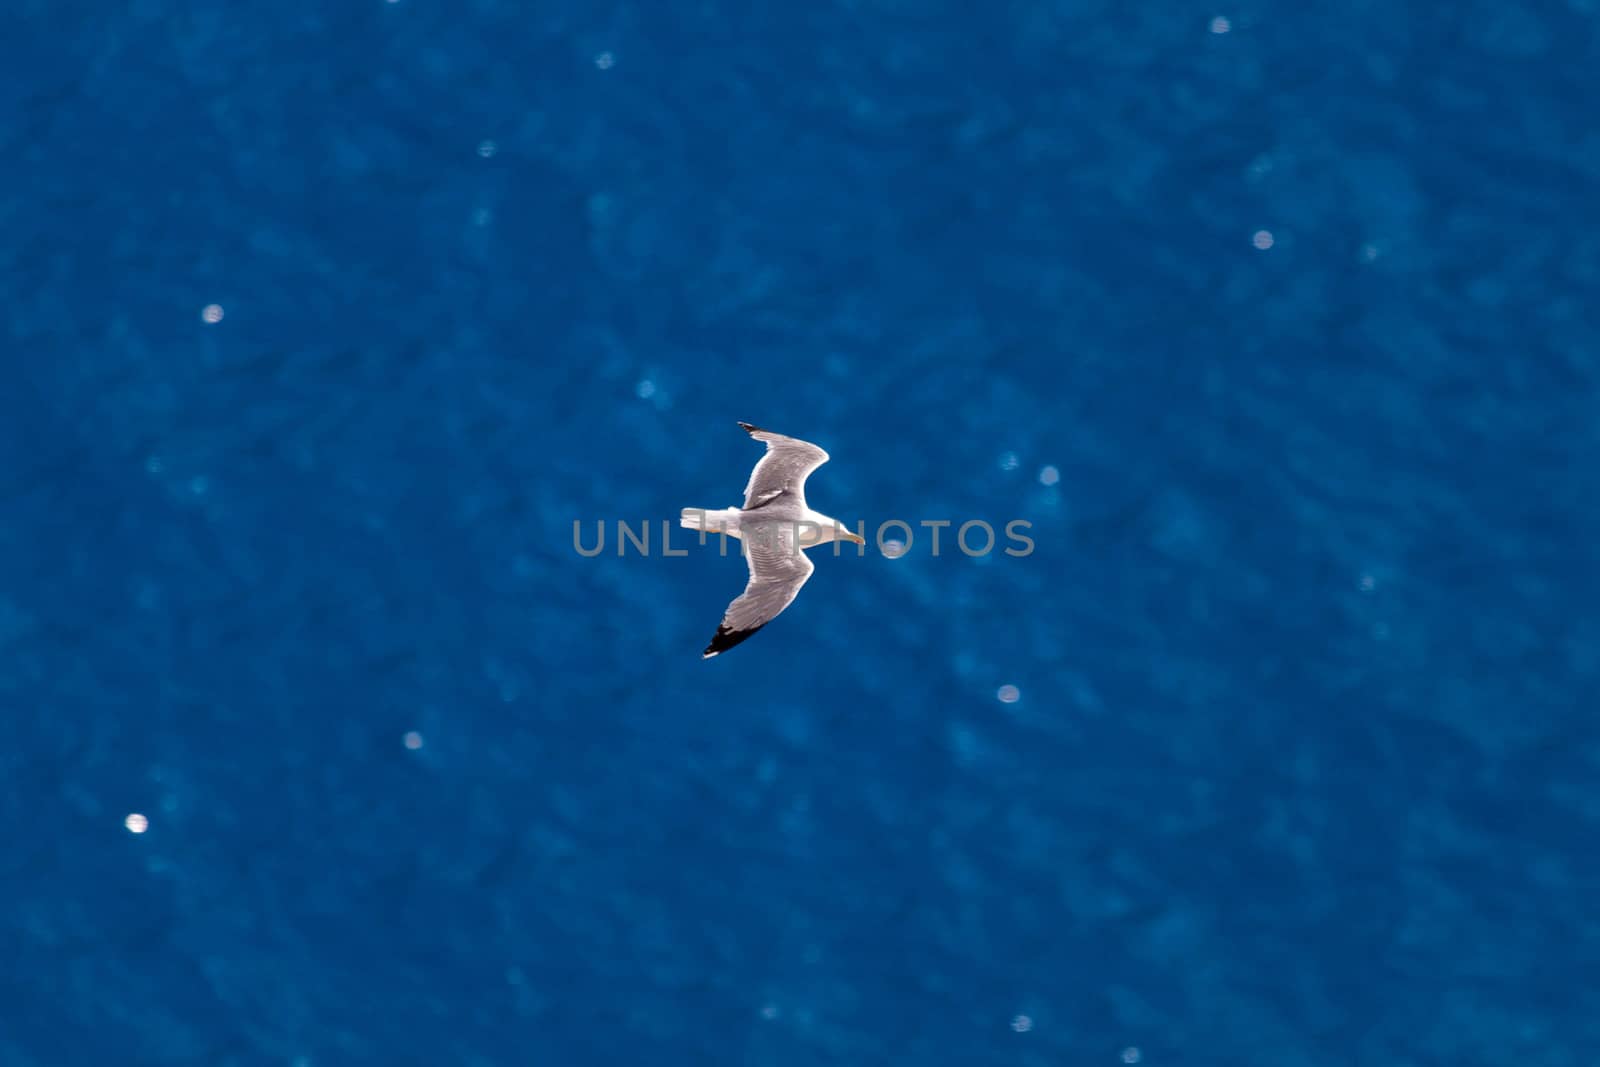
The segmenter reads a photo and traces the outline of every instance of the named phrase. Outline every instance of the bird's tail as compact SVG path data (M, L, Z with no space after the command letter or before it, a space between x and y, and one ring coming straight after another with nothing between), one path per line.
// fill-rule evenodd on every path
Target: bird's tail
M680 524L683 528L711 533L726 533L734 537L738 537L737 509L719 509L683 508L681 511Z

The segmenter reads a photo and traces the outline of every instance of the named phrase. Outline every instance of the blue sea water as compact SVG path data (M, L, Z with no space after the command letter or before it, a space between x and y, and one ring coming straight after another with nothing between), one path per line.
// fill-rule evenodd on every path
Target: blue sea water
M0 21L5 376L0 395L0 823L0 1065L1235 1065L1592 1065L1600 1061L1600 792L1597 448L1600 444L1600 149L1593 98L1600 14L1593 2L1268 4L462 2L77 5L21 0ZM658 525L683 507L735 505L757 450L736 419L817 441L834 457L810 482L811 503L850 524L911 523L905 554L822 555L795 605L752 640L709 662L699 654L745 576L742 561L680 536L664 559ZM1032 555L933 553L924 520L1031 522ZM653 522L652 555L615 555L616 520ZM610 528L600 557L574 552L573 521Z

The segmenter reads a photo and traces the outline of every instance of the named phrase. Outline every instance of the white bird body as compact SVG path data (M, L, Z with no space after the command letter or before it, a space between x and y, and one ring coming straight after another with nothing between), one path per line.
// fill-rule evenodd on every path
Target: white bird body
M725 534L736 539L741 539L741 521L742 509L729 507L724 509L683 509L680 523L682 527L711 534ZM839 521L807 508L804 515L797 520L802 527L801 549L808 549L838 540L853 540ZM804 527L817 527L815 538Z
M683 509L680 521L684 528L739 538L751 574L744 593L731 602L703 658L713 657L750 637L791 603L814 569L803 550L840 540L861 544L863 539L832 518L810 508L805 501L804 484L809 474L828 460L828 454L815 444L769 432L741 421L740 426L755 439L766 442L767 452L752 471L742 508Z

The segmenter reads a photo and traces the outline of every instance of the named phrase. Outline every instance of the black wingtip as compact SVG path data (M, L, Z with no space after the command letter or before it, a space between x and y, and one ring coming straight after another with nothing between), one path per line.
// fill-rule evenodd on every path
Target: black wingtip
M749 423L740 421L737 424L748 433L753 434L757 432L762 432L760 428Z
M703 659L710 658L741 643L760 630L760 626L751 629L736 631L732 630L725 626L719 626L711 642L704 651L702 655Z

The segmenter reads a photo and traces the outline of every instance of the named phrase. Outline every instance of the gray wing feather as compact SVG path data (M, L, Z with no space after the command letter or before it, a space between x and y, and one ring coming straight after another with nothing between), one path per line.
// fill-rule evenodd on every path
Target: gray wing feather
M748 530L743 538L750 577L744 592L730 603L715 635L703 654L703 658L712 657L748 638L788 607L813 572L814 566L802 552L794 548L791 534L785 531L773 536L751 536Z
M767 443L767 452L754 467L745 491L744 509L748 510L769 502L784 492L791 494L800 506L804 507L804 483L808 475L830 459L828 454L818 446L802 440L778 434L741 422L741 426L755 439Z

